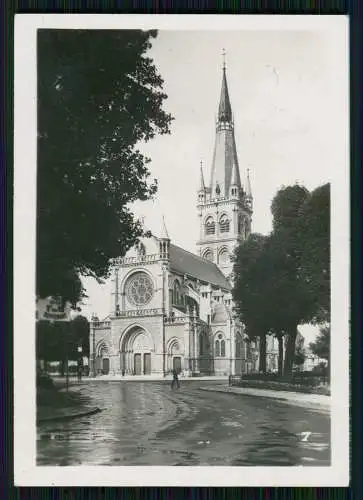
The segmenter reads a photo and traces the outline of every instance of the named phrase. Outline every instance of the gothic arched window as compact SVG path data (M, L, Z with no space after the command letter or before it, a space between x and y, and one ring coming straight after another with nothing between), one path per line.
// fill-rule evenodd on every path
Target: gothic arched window
M225 357L225 340L221 340L221 357Z
M178 281L176 281L178 280L174 281L173 290L173 303L177 305L179 304L181 300L180 285Z
M229 254L227 249L225 248L223 248L219 253L219 259L218 259L220 264L224 264L229 262Z
M230 223L228 218L227 215L223 215L220 219L219 222L219 226L221 234L222 233L229 232L230 228Z
M215 342L215 356L218 357L224 357L225 355L225 341L222 334L218 334L218 336Z
M243 234L244 224L244 220L242 216L239 216L238 221L238 232L239 234Z
M213 218L209 216L205 222L205 234L208 235L215 234L215 223Z
M242 357L242 339L239 333L237 332L236 336L235 347L235 357L238 358Z
M213 253L211 249L207 249L203 255L203 258L209 261L213 261L214 260Z

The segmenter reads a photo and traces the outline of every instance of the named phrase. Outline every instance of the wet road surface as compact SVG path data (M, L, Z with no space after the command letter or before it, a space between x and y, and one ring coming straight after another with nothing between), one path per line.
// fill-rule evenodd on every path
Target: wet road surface
M95 405L106 409L98 414L62 423L43 424L38 427L37 438L37 465L108 465L112 466L129 465L191 466L195 465L242 466L286 466L307 465L330 466L330 419L328 415L324 415L264 398L200 391L198 387L208 385L199 381L186 381L177 389L171 390L170 385L164 382L103 382L87 383L72 389L92 398Z

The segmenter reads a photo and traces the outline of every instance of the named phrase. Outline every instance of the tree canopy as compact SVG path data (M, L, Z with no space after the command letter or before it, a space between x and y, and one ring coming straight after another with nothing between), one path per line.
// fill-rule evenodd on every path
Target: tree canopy
M330 183L319 187L313 191L302 207L300 220L301 220L301 270L302 276L316 305L312 319L316 323L330 321Z
M37 341L37 359L42 359L46 361L63 361L67 359L77 360L81 354L78 351L78 347L82 347L82 356L89 356L89 336L90 328L88 320L83 316L79 315L70 321L58 321L52 322L45 320L39 320L37 323L36 337Z
M312 353L320 358L330 361L330 325L325 325L319 329L320 331L315 341L309 344L310 349Z
M149 161L137 148L139 141L148 141L156 135L169 133L172 118L162 107L167 96L163 91L163 81L151 59L147 54L153 40L157 35L157 31L121 30L53 30L39 29L38 34L38 164L37 187L37 293L41 298L56 294L75 305L82 295L81 275L103 278L107 276L110 259L124 254L143 233L142 225L135 219L128 205L135 200L145 200L153 196L157 188L156 180L150 182Z
M322 186L311 193L303 186L293 185L279 190L273 200L271 207L273 218L273 230L269 236L252 235L237 248L234 268L235 280L233 294L238 315L245 325L247 333L252 331L254 336L258 335L262 339L269 333L273 332L279 338L279 371L282 372L282 337L286 338L286 350L284 374L290 375L296 355L295 346L298 324L315 320L330 310L329 225L330 202L329 197L329 185Z

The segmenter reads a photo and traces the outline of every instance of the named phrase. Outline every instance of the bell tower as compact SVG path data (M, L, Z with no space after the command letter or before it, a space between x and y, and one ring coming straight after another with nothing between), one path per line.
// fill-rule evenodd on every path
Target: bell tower
M228 90L225 59L222 70L222 85L217 117L215 143L209 185L205 187L202 164L200 171L200 185L197 197L197 208L200 221L200 238L197 243L199 256L216 263L227 277L231 275L233 268L231 257L235 248L239 242L247 238L251 232L252 206L253 201L250 181L249 170L247 170L247 177L244 187L241 182L234 131L234 120Z

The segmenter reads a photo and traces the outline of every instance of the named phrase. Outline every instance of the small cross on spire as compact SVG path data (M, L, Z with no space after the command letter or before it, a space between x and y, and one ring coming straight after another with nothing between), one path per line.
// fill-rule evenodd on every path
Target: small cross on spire
M224 48L222 50L223 65L223 69L226 69L226 52Z

